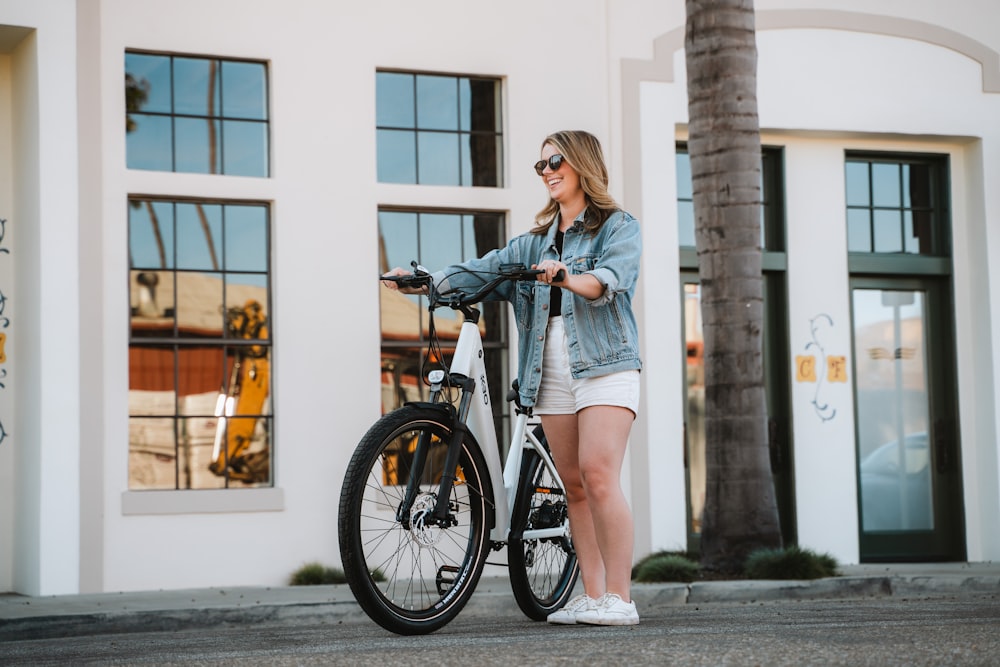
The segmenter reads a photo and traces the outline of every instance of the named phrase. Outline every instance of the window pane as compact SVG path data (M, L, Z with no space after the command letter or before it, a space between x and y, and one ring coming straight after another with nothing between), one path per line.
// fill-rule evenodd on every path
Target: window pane
M458 81L453 77L419 75L416 79L417 91L417 127L421 129L457 130L459 109L458 100Z
M428 388L424 385L420 374L422 349L418 348L384 348L382 353L381 372L382 409L384 413L389 412L409 401L417 401L426 400L428 396Z
M130 115L133 130L127 132L126 140L127 168L132 169L167 171L173 170L172 155L172 122L170 117L154 116L136 113Z
M228 205L225 210L226 218L226 271L252 271L267 272L268 266L267 209L260 206L248 206Z
M175 378L175 352L173 346L153 345L132 345L129 349L129 413L135 416L173 416L176 407Z
M188 118L176 117L175 121L176 137L176 172L220 174L221 157L219 147L220 125L219 121L202 118Z
M466 137L461 134L462 162L461 184L468 185L494 187L501 185L499 176L501 169L502 142L500 137L492 134L476 134Z
M173 335L174 330L173 311L173 272L132 270L130 274L129 294L130 304L131 332L133 337L168 337Z
M174 113L205 116L217 116L221 114L220 93L221 88L219 80L218 61L214 60L177 57L174 60Z
M166 56L127 53L125 59L126 74L138 87L133 91L139 94L130 100L127 96L127 102L131 102L127 110L161 113L171 113L170 59Z
M182 337L221 337L223 330L223 283L221 274L206 272L177 272L177 305L178 335Z
M376 76L376 126L381 127L414 128L415 113L414 94L414 75L396 73L378 72Z
M178 413L184 415L213 415L219 390L226 380L225 354L221 346L190 345L181 347L177 352L178 365L178 392L179 398Z
M690 155L685 152L676 154L677 190L677 195L678 199L689 200L693 198L692 179L690 160Z
M848 252L872 252L871 224L870 209L849 209L847 213L848 235Z
M914 228L914 213L910 211L903 211L903 230L904 252L911 254L920 254L920 241L918 234Z
M177 489L177 472L175 422L173 418L140 418L129 419L129 489Z
M174 246L174 229L173 206L169 203L144 200L134 200L129 203L129 241L130 263L132 268L173 268Z
M266 66L262 63L230 61L222 61L222 91L223 115L229 118L238 118L258 120L267 120Z
M268 127L265 123L242 121L223 121L222 126L224 134L223 141L224 150L223 173L230 175L258 177L268 177L267 135Z
M872 179L873 205L881 207L901 207L900 184L900 164L889 164L873 163L872 168Z
M870 206L869 176L868 162L847 162L845 171L846 175L846 194L848 206Z
M459 174L459 152L458 135L426 132L418 132L418 147L419 163L418 182L427 185L460 185Z
M692 201L679 201L677 206L678 212L678 226L679 246L684 247L696 247L695 229L694 206Z
M384 256L380 269L383 273L395 267L410 268L410 262L418 259L419 245L417 239L417 214L412 212L379 211L379 236L382 252Z
M236 338L265 340L269 338L269 314L267 308L267 300L268 282L266 276L259 274L226 274L226 311L227 337Z
M182 489L220 489L226 486L225 478L213 474L210 469L216 433L220 425L218 420L213 415L178 419L178 436L181 465L179 467L180 478L178 486ZM213 406L218 394L217 390L211 394L191 396L191 411L201 413L201 404L207 402Z
M478 131L498 132L501 126L500 99L500 85L498 81L489 79L461 79L460 84L460 129L464 131Z
M859 351L854 357L855 367L860 492L862 509L862 529L866 532L902 531L925 531L933 528L933 486L929 468L932 461L929 448L928 377L926 358L926 311L923 291L854 289L852 295L854 347Z
M452 214L440 214L424 213L420 215L419 236L421 254L420 261L425 267L438 269L464 260L461 233L461 216ZM444 309L435 314L439 316Z
M406 131L388 130L377 130L377 161L378 181L388 183L416 183L416 150L414 133Z
M222 238L222 207L218 205L179 203L176 208L177 216L177 268L186 269L218 271L222 268L219 254Z
M873 214L874 228L874 252L896 253L903 251L901 233L901 211L892 211L874 210Z

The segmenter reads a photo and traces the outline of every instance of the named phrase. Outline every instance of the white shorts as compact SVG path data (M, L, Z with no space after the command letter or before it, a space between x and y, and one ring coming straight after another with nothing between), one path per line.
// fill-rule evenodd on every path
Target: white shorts
M602 376L574 379L571 374L564 329L561 317L551 317L548 323L542 366L542 374L536 404L533 410L534 414L575 414L587 407L601 405L624 407L637 414L640 390L639 370L625 370Z

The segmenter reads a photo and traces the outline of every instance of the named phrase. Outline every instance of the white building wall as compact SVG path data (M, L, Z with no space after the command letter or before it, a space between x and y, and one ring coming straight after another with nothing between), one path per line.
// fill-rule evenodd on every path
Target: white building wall
M981 373L983 361L995 366L992 324L970 308L966 294L996 313L996 293L985 252L997 241L988 237L989 201L976 186L980 171L991 169L988 158L975 165L980 145L994 146L999 138L994 121L997 115L996 57L978 61L982 48L945 30L932 29L906 18L873 21L864 15L845 12L780 11L758 6L758 100L763 144L784 147L790 342L797 533L802 546L830 553L846 564L859 561L855 435L852 369L847 383L822 384L794 381L796 354L807 354L808 343L822 344L827 354L843 355L853 370L844 198L844 155L848 149L946 153L951 157L955 268L956 320L960 338L960 400L968 557L973 560L995 558L998 519L995 373ZM626 61L623 94L627 100L637 79L641 133L628 135L630 104L625 108L626 145L638 144L642 157L633 159L646 229L659 224L676 227L672 175L672 145L663 146L659 132L646 129L657 122L677 126L677 140L686 137L686 94L682 28L658 36L652 60ZM650 258L669 277L674 253L658 254L647 246L644 282L650 285ZM681 349L680 333L667 328L655 338L668 349ZM679 386L663 393L656 405L679 405L682 399ZM652 547L671 548L671 538L664 537ZM647 378L647 397L654 394L656 382ZM666 364L653 366L672 377ZM650 414L647 423L668 417ZM830 409L817 411L814 400Z
M490 209L509 211L509 236L527 230L545 198L531 169L543 137L555 129L588 129L602 138L609 160L613 193L644 223L643 279L636 302L644 346L643 405L633 435L626 479L636 517L636 555L685 546L681 341L673 145L686 132L682 1L520 0L482 8L463 1L351 3L241 1L47 0L31 3L0 0L0 24L29 25L38 32L12 56L0 56L0 85L9 80L13 109L0 104L0 149L5 112L11 115L15 177L0 170L0 196L13 191L17 268L17 347L11 347L19 405L16 437L0 444L0 502L13 497L13 510L0 510L0 590L42 593L283 583L305 561L339 562L335 533L340 484L352 448L379 413L376 213L380 205ZM790 360L810 341L809 320L824 312L834 322L824 341L831 353L851 355L843 202L843 151L856 148L948 152L952 157L956 311L968 552L970 560L1000 559L1000 461L997 452L999 358L994 352L1000 285L988 259L1000 256L998 195L988 187L1000 171L1000 62L1000 17L993 0L843 0L757 0L760 116L766 143L786 148ZM275 436L275 488L225 491L128 492L127 231L128 194L246 199L272 203ZM266 179L127 171L121 83L126 48L265 60L269 62L272 176ZM504 79L504 189L390 185L375 182L375 71L380 68L494 76ZM835 419L820 421L812 404L815 386L793 382L793 430L799 542L850 563L858 561L852 385L826 386L824 398L839 410ZM80 302L66 304L65 285L80 284Z
M6 576L8 587L38 595L78 589L79 583L79 514L76 509L79 495L79 347L74 345L79 304L73 292L78 277L76 152L77 148L76 78L64 65L75 62L75 2L61 0L44 7L5 3L0 9L4 27L7 54L5 60L7 97L3 103L9 137L4 186L10 196L1 203L0 216L7 221L2 263L9 282L1 286L8 299L3 316L11 318L7 333L4 393L12 396L4 406L16 405L16 413L0 415L7 435L1 444L10 484L5 492L13 514L0 523L8 528L2 540L11 546L0 552L0 576Z
M13 574L13 539L9 539L14 532L15 480L15 464L13 444L0 442L0 588L9 587ZM11 154L13 138L12 131L12 108L10 103L13 84L11 78L11 57L5 54L0 56L0 156ZM13 194L12 171L12 160L0 158L0 200L2 207L0 218L6 218L11 215ZM8 428L12 426L15 407L13 392L0 391L0 424L6 423ZM14 272L13 261L0 261L0 290L12 289ZM5 381L10 372L9 348L5 340L3 363L0 367L1 382Z

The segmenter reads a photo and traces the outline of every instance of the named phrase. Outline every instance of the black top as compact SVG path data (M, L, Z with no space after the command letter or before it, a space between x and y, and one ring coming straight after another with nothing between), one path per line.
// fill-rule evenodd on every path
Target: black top
M562 289L552 285L550 292L550 308L549 317L557 316L561 316ZM557 231L555 238L555 247L561 258L563 247L564 231Z

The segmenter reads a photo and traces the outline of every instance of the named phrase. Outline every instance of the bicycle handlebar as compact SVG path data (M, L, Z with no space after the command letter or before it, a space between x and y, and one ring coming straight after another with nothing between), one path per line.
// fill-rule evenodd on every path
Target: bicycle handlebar
M415 288L428 287L431 308L441 305L456 309L460 309L480 302L499 285L506 281L517 281L532 280L545 271L538 269L526 269L523 264L505 264L500 266L500 270L494 277L472 292L466 292L457 290L442 293L434 289L434 285L430 274L413 261L414 273L405 275L393 276L380 276L379 279L392 281L405 288ZM565 278L565 272L561 269L556 276L556 281L560 281Z

